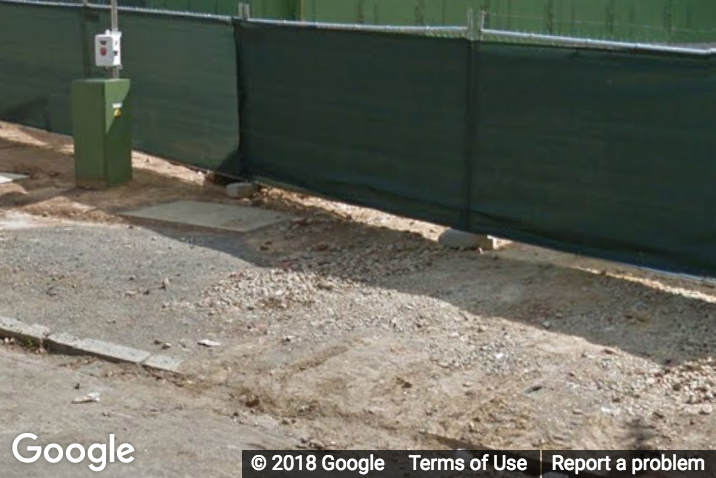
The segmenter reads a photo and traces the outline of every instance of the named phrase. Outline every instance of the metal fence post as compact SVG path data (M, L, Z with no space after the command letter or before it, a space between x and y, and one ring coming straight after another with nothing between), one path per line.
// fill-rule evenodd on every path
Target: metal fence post
M238 5L238 16L239 20L249 20L251 16L251 8L250 4L243 2L239 2Z
M471 8L467 8L467 24L466 33L468 40L473 41L475 38L475 27L474 10Z
M487 12L484 8L480 12L478 24L478 32L477 39L480 41L484 40L483 39L484 31L486 24Z
M476 133L477 123L477 111L475 88L476 75L475 56L477 41L481 35L481 28L475 25L475 17L473 8L467 8L468 21L466 33L468 42L467 55L466 101L465 140L463 196L463 208L460 228L464 231L470 231L471 206L473 198L473 176L475 155L473 138Z

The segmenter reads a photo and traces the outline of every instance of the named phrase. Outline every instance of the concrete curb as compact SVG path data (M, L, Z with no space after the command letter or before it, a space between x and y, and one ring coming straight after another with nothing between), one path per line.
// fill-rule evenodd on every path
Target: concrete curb
M149 369L177 374L181 374L181 367L184 361L160 354L152 354L151 352L93 339L83 338L60 332L53 332L47 327L36 324L29 324L10 318L0 316L0 338L9 338L36 345L45 345L50 352L65 355L86 355L117 363L129 363L139 365Z
M0 316L0 338L11 338L19 341L30 342L33 344L42 344L51 332L49 328L43 326L32 324L26 324L15 319Z

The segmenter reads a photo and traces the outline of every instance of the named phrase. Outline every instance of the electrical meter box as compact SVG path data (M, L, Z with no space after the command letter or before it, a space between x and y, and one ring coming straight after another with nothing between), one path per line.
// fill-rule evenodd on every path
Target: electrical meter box
M121 32L108 30L103 33L95 36L95 62L98 67L117 67L121 66Z
M72 85L72 108L76 185L82 187L98 188L118 186L132 180L131 142L131 118L129 105L130 81L126 79L87 79L74 81Z

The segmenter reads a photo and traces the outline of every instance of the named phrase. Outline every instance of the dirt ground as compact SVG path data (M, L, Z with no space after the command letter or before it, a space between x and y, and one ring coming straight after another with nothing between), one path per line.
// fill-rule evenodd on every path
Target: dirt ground
M0 209L5 215L23 213L62 225L66 235L35 236L27 230L0 232L0 245L14 253L3 257L5 273L0 285L12 299L0 300L0 315L34 315L46 299L48 270L58 278L52 285L95 283L113 269L129 275L115 256L76 250L83 237L134 244L131 259L140 262L160 246L174 252L152 265L152 281L191 274L178 263L197 260L208 265L186 281L177 280L178 293L157 299L155 295L126 299L127 285L108 281L105 292L90 296L82 285L65 300L83 301L64 312L63 295L41 306L59 313L45 317L72 328L72 322L125 345L146 347L150 337L173 342L171 352L185 356L194 392L224 399L239 421L250 423L261 415L277 430L301 439L307 448L424 448L456 445L451 439L478 446L517 449L626 449L637 448L712 449L716 430L713 409L716 391L716 290L711 282L675 277L518 244L493 252L445 250L436 243L441 227L267 187L252 200L232 201L202 174L143 154L134 155L135 182L108 192L74 189L70 139L0 123L0 170L31 174L31 180L0 187ZM242 235L127 221L116 213L135 206L189 198L290 211L298 218L289 223ZM104 300L123 327L95 329L88 319ZM222 344L211 352L190 345L203 335L218 339ZM82 271L64 267L77 254L84 255ZM54 240L53 257L39 257ZM13 257L27 255L25 267ZM182 246L191 235L191 248Z
M110 434L115 434L118 443L130 443L136 451L132 464L110 463L98 474L104 477L197 477L226 478L239 476L241 468L241 450L284 449L296 445L278 437L256 431L256 427L237 425L233 417L212 413L211 404L185 393L177 393L177 388L159 376L153 376L133 366L110 364L91 359L74 357L68 358L37 354L12 345L0 345L0 379L3 384L0 394L0 428L0 466L3 478L50 477L57 478L78 478L98 476L86 458L82 464L74 465L64 461L58 464L50 464L41 459L33 464L22 464L12 456L12 443L19 434L31 432L38 437L36 445L45 446L53 442L65 447L72 443L78 443L87 448L94 443L107 443ZM72 402L89 393L99 394L99 402L76 404Z

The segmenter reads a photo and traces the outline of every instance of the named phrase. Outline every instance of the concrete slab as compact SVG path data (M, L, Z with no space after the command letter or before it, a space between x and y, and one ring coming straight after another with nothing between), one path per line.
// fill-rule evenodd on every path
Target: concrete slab
M288 214L245 206L189 201L177 201L122 213L126 216L204 227L241 232L247 232L273 225L291 218Z
M3 184L12 182L25 179L29 179L29 175L10 173L4 172L0 172L0 184Z

